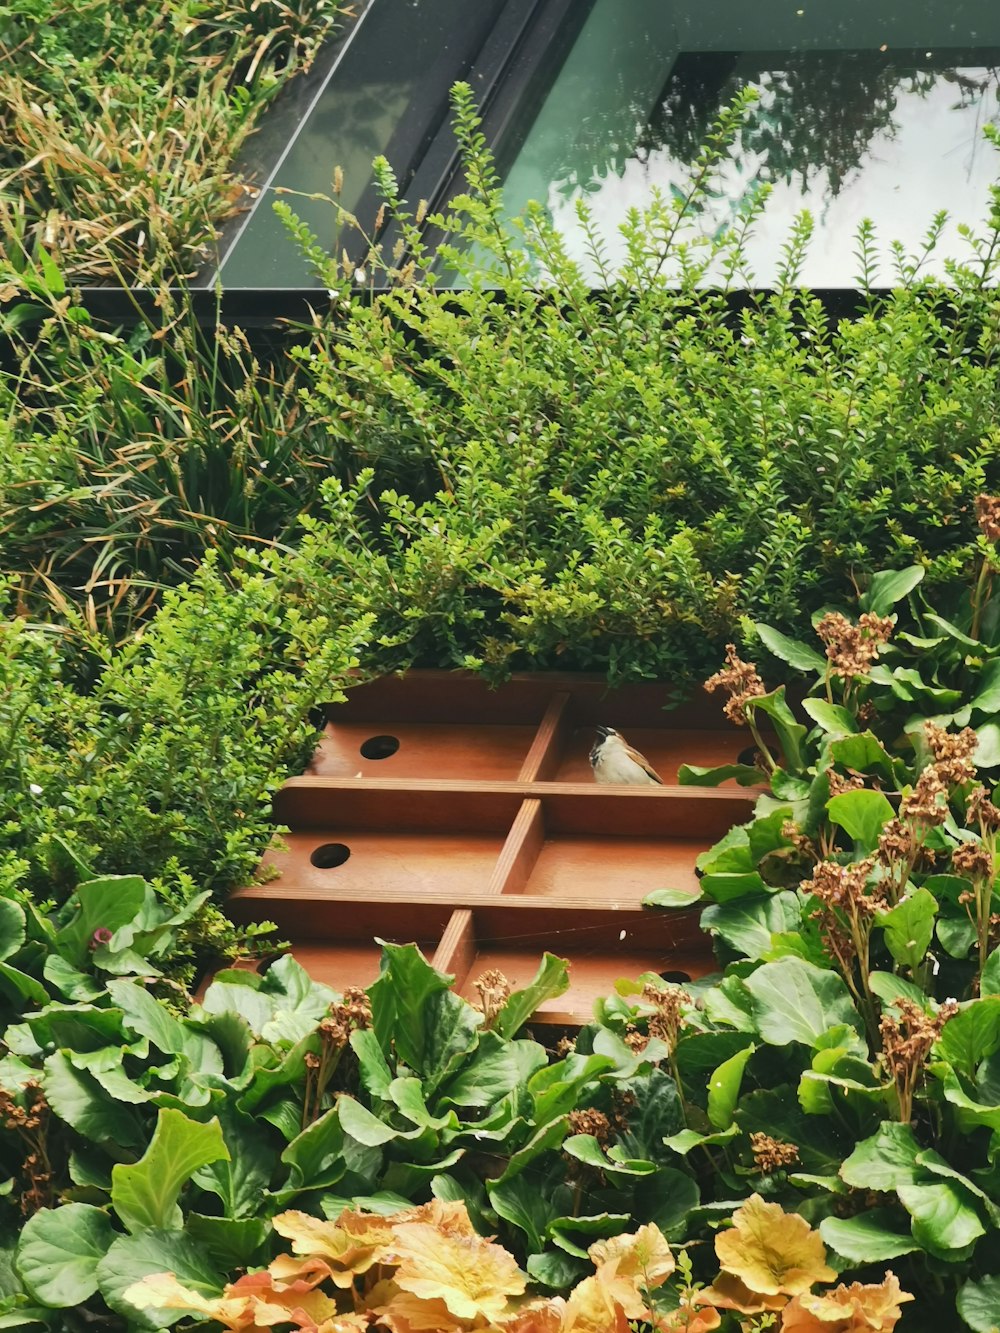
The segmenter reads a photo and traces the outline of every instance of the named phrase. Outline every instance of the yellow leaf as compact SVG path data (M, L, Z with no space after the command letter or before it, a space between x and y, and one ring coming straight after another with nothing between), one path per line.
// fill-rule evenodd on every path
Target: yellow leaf
M454 1234L427 1223L405 1223L395 1225L392 1261L399 1265L393 1279L402 1290L426 1300L442 1300L452 1315L461 1320L494 1319L505 1313L509 1296L523 1294L527 1280L510 1254L500 1246L474 1235Z
M268 1304L251 1295L207 1298L179 1283L172 1272L148 1275L125 1290L124 1298L141 1309L146 1308L190 1311L214 1320L226 1329L242 1333L255 1333L279 1323L289 1323L289 1313L286 1307Z
M362 1274L381 1261L387 1247L393 1240L391 1219L346 1211L335 1221L325 1221L295 1210L276 1215L272 1223L276 1231L291 1242L294 1254L323 1259L329 1267L329 1276L337 1287L350 1288L356 1275ZM292 1262L289 1256L282 1256L269 1269L276 1279L291 1280Z
M566 1333L629 1333L629 1317L618 1298L615 1282L606 1281L606 1273L584 1279L571 1292L567 1302L565 1326ZM639 1305L644 1310L644 1305L640 1300Z
M683 1301L678 1308L665 1316L657 1317L652 1321L659 1333L710 1333L721 1325L721 1318L717 1310L712 1307L697 1309Z
M615 1263L617 1277L631 1280L648 1291L662 1284L674 1272L675 1264L669 1245L656 1224L646 1224L633 1234L624 1234L594 1243L587 1251L598 1270L604 1264Z
M902 1291L894 1274L888 1271L881 1284L843 1284L825 1293L812 1294L806 1293L796 1297L785 1309L781 1328L796 1333L890 1333L901 1316L900 1304L915 1299L911 1295Z
M825 1249L819 1235L797 1213L786 1214L779 1205L766 1202L755 1193L733 1216L733 1227L715 1237L715 1248L722 1269L737 1276L754 1292L766 1295L784 1294L793 1296L806 1292L814 1283L833 1281L837 1274L825 1263Z
M753 1291L740 1279L729 1273L721 1272L712 1285L699 1291L694 1298L696 1304L704 1304L745 1314L755 1314L780 1310L787 1304L788 1297L784 1295L766 1295Z

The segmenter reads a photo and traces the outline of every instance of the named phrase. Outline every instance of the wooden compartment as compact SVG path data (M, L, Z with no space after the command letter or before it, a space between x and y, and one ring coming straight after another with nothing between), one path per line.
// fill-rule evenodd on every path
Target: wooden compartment
M698 911L670 915L643 910L642 897L661 887L696 889L695 858L735 824L748 820L757 792L733 786L712 790L674 786L680 762L711 764L734 759L747 744L748 734L727 724L712 701L700 698L680 710L664 711L670 692L661 685L636 685L611 693L602 679L566 676L521 676L495 690L465 673L416 672L358 687L344 704L327 706L325 735L307 772L287 782L275 800L276 819L290 827L285 847L269 850L263 867L273 878L232 895L228 911L239 922L273 919L309 972L332 985L365 984L378 973L378 938L416 942L473 999L475 978L490 966L500 968L515 985L530 979L545 948L570 958L573 989L568 997L540 1011L539 1022L586 1022L596 995L610 991L616 979L648 970L698 976L713 967L710 941L697 928ZM597 786L587 758L597 724L614 725L659 768L666 786Z
M563 995L544 1002L533 1017L534 1022L556 1025L580 1025L591 1020L596 999L613 993L615 981L652 971L671 981L694 980L713 970L715 965L697 925L699 911L653 915L636 906L623 909L600 905L587 898L568 899L557 907L545 899L527 897L456 912L433 959L435 966L455 975L455 990L473 1003L478 999L475 982L488 968L501 971L515 990L533 979L542 953L547 950L569 961L570 988Z
M458 897L490 881L521 799L517 789L486 791L458 783L450 792L431 782L400 784L376 792L357 781L332 788L312 777L287 786L276 803L277 815L293 829L283 839L287 849L271 849L264 860L265 871L278 876L263 887L278 897L288 885L335 898L369 895L375 900L396 894L403 897L443 889Z
M697 891L696 857L747 815L745 798L714 791L706 801L703 794L656 787L616 789L572 784L534 784L526 798L505 847L505 860L496 887L504 894L519 893L556 899L580 899L612 904L638 903L653 890L666 887Z

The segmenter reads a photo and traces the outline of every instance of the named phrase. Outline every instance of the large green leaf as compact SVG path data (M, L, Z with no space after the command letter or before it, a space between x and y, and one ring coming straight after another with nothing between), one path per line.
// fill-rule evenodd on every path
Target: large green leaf
M618 1085L623 1093L630 1092L635 1099L635 1105L630 1108L626 1125L618 1134L618 1144L622 1151L632 1159L647 1159L661 1163L667 1155L661 1150L664 1139L678 1131L684 1125L684 1114L675 1080L662 1068L655 1066L648 1072Z
M561 1151L601 1173L609 1180L620 1187L627 1188L634 1183L635 1178L653 1174L657 1169L654 1163L643 1159L613 1158L603 1150L595 1137L587 1134L570 1135L562 1142Z
M836 795L827 802L827 811L831 821L844 829L860 846L864 854L874 851L886 822L894 817L894 810L884 793L860 789Z
M97 1265L106 1253L115 1236L110 1220L101 1209L82 1203L69 1203L60 1207L42 1209L27 1220L21 1233L17 1254L17 1268L29 1292L46 1306L61 1309L82 1305L98 1290Z
M117 1214L130 1232L151 1228L171 1230L181 1227L182 1217L177 1201L182 1186L198 1168L229 1156L218 1119L213 1119L207 1123L193 1121L178 1110L164 1108L159 1111L157 1124L148 1148L141 1159L133 1164L118 1164L113 1168L111 1200Z
M172 1272L183 1285L207 1297L219 1295L225 1278L214 1269L203 1245L181 1231L152 1230L117 1238L98 1265L97 1273L100 1292L111 1309L127 1318L130 1332L168 1327L182 1317L181 1312L148 1309L140 1311L124 1298L125 1291L143 1278L155 1273Z
M980 992L981 996L994 995L1000 995L1000 949L996 949L989 954L982 972L980 984Z
M812 1046L831 1028L844 1025L861 1031L861 1021L844 983L839 976L795 957L786 957L762 966L745 979L743 984L751 996L753 1020L761 1039L769 1044L781 1046L796 1041Z
M909 892L892 910L877 913L877 923L884 928L886 945L896 962L914 971L923 961L933 935L934 919L938 909L937 900L925 887Z
M879 616L886 616L893 606L907 596L923 579L925 572L923 566L916 565L900 570L879 571L873 575L869 587L859 600L859 606L862 612L870 612Z
M976 683L976 692L971 702L971 707L990 715L1000 714L1000 659L986 663Z
M945 1023L937 1043L937 1052L961 1074L974 1077L980 1062L1000 1048L1000 996L986 996L963 1005L962 1009Z
M911 1216L913 1237L925 1248L938 1251L959 1250L986 1233L970 1192L956 1182L948 1181L897 1186L898 1197Z
M483 1015L449 989L450 979L430 966L415 945L383 944L382 972L369 989L375 1032L385 1053L392 1047L400 1059L422 1078L428 1097L457 1070L462 1061L477 1045Z
M164 1053L187 1055L194 1069L201 1073L223 1073L222 1053L212 1040L171 1015L164 1005L136 982L125 980L113 980L108 983L107 989L113 1001L121 1009L130 1028L149 1039Z
M769 896L748 898L712 905L705 909L701 918L702 929L720 938L733 949L750 959L758 959L765 955L772 946L772 935L784 932L797 932L801 925L801 912L798 896L790 892L780 892Z
M192 1175L196 1186L219 1196L226 1218L238 1219L249 1218L259 1214L263 1197L269 1185L274 1168L277 1151L274 1134L267 1123L242 1112L233 1104L224 1102L219 1106L218 1117L229 1153L203 1166Z
M773 892L756 870L748 873L706 873L701 880L701 889L703 896L717 903L728 903L741 899Z
M866 731L857 735L847 736L833 740L830 745L830 751L834 760L844 768L860 773L877 773L890 782L893 781L894 771L891 757L872 732Z
M803 769L806 763L803 748L808 729L796 720L785 698L785 687L781 686L770 694L752 699L753 712L762 712L768 717L778 738L784 760L783 769L796 774Z
M78 908L71 921L57 933L55 943L57 950L73 964L79 966L86 961L94 934L98 929L114 931L132 921L143 906L148 886L141 877L132 875L102 877L78 885L70 900Z
M824 699L808 698L802 702L802 708L817 724L825 732L833 736L845 736L857 733L860 729L856 720L849 710L839 705L833 704Z
M956 1304L959 1313L967 1325L977 1333L996 1333L1000 1325L1000 1275L990 1275L979 1280L966 1282L959 1291Z
M757 1047L750 1045L735 1054L718 1066L711 1076L708 1086L707 1112L710 1123L715 1130L726 1130L733 1122L735 1107L738 1102L745 1066Z
M539 1043L527 1040L506 1041L493 1030L482 1034L475 1055L439 1090L439 1104L460 1107L477 1107L494 1106L513 1089L527 1082L530 1077L547 1063L546 1051Z
M845 1259L857 1264L880 1263L921 1248L911 1234L904 1234L895 1229L898 1224L897 1218L888 1209L875 1209L858 1216L849 1218L825 1217L818 1227L823 1241Z
M977 746L974 756L974 762L979 768L992 769L1000 767L1000 723L990 722L976 728Z
M8 959L19 950L25 940L25 914L23 909L11 899L0 898L0 961Z
M848 1184L859 1188L880 1191L892 1191L927 1178L929 1173L916 1161L921 1149L910 1126L887 1121L880 1126L876 1134L858 1144L840 1167L840 1176Z
M547 952L543 956L535 976L525 988L512 993L496 1017L494 1028L502 1037L512 1038L531 1016L543 1001L563 994L569 988L569 966L567 960Z
M767 625L755 621L754 628L766 648L775 656L800 671L824 674L827 666L826 659L809 646L786 636L777 630Z
M334 1106L304 1129L283 1151L280 1160L290 1166L290 1189L284 1193L290 1198L300 1189L330 1188L342 1178L347 1168L345 1157L345 1136L340 1121L338 1107Z
M45 1060L42 1084L47 1100L58 1116L85 1138L104 1145L113 1155L122 1156L146 1142L146 1132L142 1121L130 1107L110 1100L98 1081L89 1074L75 1068L66 1054L57 1051Z
M488 1188L490 1204L500 1216L524 1233L529 1250L539 1251L543 1248L545 1232L550 1222L559 1214L552 1198L552 1191L539 1189L538 1183L522 1175Z
M730 763L712 767L705 767L683 764L678 768L678 784L683 786L716 787L729 780L735 780L739 786L759 786L765 782L764 775L760 769L753 765Z

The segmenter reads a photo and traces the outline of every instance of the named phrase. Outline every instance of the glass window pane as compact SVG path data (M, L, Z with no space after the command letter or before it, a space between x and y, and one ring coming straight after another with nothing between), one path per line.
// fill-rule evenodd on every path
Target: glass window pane
M356 211L371 183L371 160L383 153L397 172L404 174L447 116L450 84L463 77L501 8L501 0L477 0L471 11L468 0L434 0L433 5L407 0L375 0L314 106L304 115L294 99L270 113L265 131L272 142L283 134L289 145L255 207L223 261L219 275L225 288L271 288L319 286L272 209L275 187L330 196L335 167L343 167L344 188L339 200L347 211ZM335 241L335 210L327 203L291 196L286 201L331 250ZM371 215L360 219L370 226Z
M571 241L570 252L586 264L573 208L585 196L616 257L616 227L630 208L647 204L654 186L667 194L686 183L687 171L719 110L747 83L759 93L722 171L720 197L706 202L698 223L709 234L728 222L761 182L773 191L748 253L758 286L772 282L791 220L804 207L812 213L817 230L801 280L814 287L855 286L855 230L865 216L874 219L884 253L893 238L916 249L935 211L945 206L954 219L928 268L940 274L944 254L965 255L956 231L957 222L979 223L1000 161L981 133L985 122L1000 123L1000 7L992 0L963 0L945 5L933 0L763 0L752 6L741 0L675 0L595 0L573 46L548 73L547 94L524 113L502 148L506 207L513 216L534 197ZM892 271L884 265L879 279L891 284Z

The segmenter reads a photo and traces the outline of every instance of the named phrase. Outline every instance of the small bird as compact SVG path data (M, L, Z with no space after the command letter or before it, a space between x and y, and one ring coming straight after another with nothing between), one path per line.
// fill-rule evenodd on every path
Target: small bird
M663 785L663 781L643 755L627 743L622 735L613 728L597 726L597 737L589 756L596 782L600 784Z

